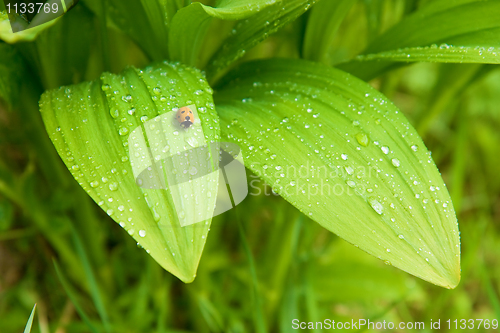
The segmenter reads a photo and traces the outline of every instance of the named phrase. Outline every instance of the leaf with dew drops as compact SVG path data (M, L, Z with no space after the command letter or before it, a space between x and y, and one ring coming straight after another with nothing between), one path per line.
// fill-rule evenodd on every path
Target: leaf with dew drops
M224 20L241 20L256 14L268 6L275 3L279 3L283 0L224 0L218 2L216 7L207 6L199 2L195 2L178 11L173 19L169 33L169 40L168 44L171 59L193 66L198 65L199 52L213 17Z
M500 20L496 19L500 11L500 2L494 1L462 0L457 1L440 0L430 2L414 13L410 15L373 41L361 55L348 62L338 65L339 68L366 80L372 79L401 62L414 62L418 61L431 62L460 63L487 63L496 64L500 63L500 45L498 37L500 30Z
M248 19L239 21L232 30L225 40L222 46L217 50L209 61L206 70L209 81L216 80L225 69L234 62L244 56L246 52L299 17L314 6L318 0L289 0L278 2L264 9Z
M48 133L60 156L74 177L100 207L129 233L160 265L183 281L190 282L194 279L197 267L210 226L211 218L191 225L181 226L180 222L189 211L196 211L213 205L215 196L201 195L185 188L180 190L181 198L196 198L196 205L185 205L186 212L174 209L172 189L139 187L136 182L135 171L140 160L136 156L149 152L151 156L157 149L150 133L171 138L167 142L179 143L173 139L174 135L180 138L190 133L209 145L219 139L219 125L212 98L212 91L199 71L177 63L161 62L141 70L131 67L119 74L104 73L98 80L48 91L43 94L40 101L40 110ZM199 119L187 130L180 128L172 131L157 120L185 105L194 105ZM179 145L179 155L193 144L191 139ZM174 153L165 146L159 148ZM135 135L140 136L141 140L135 139ZM204 182L205 189L210 186Z
M221 121L222 136L226 140L237 142L242 148L249 168L269 184L278 193L309 217L354 245L392 265L430 282L448 288L454 288L460 280L460 246L458 226L451 199L438 170L420 137L408 121L386 97L364 82L342 71L306 61L281 59L246 63L226 76L214 96Z

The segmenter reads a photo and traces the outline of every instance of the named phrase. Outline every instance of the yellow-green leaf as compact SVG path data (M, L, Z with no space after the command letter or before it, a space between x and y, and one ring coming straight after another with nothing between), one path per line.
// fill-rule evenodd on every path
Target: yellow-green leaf
M197 64L200 49L209 26L213 18L225 20L238 20L246 18L256 14L268 6L275 3L281 2L283 0L254 0L250 1L238 0L224 0L219 2L216 7L207 6L199 2L195 2L177 12L173 19L169 33L169 50L171 59L193 66Z
M371 42L363 54L349 62L341 64L338 67L366 80L376 77L393 66L394 62L413 62L417 61L436 62L471 63L500 63L500 45L498 37L500 30L500 22L497 18L500 13L500 2L495 0L437 0L432 1L404 19L386 32Z
M237 143L241 146L249 168L272 186L274 190L309 217L354 245L392 265L430 282L448 288L454 288L460 280L460 247L458 225L451 200L440 174L419 135L397 108L383 95L364 82L344 72L311 62L295 60L270 60L248 63L227 75L221 87L216 90L215 99L222 126L223 138Z
M211 219L182 227L183 214L174 205L171 188L149 188L139 187L134 176L134 168L131 164L145 151L153 152L156 148L149 134L168 137L170 129L154 121L183 106L195 105L199 121L185 132L198 136L199 144L188 143L194 147L205 143L209 145L219 138L219 126L212 99L212 91L199 71L176 63L161 62L142 70L129 68L119 75L105 73L97 80L44 92L40 102L40 108L47 131L59 154L74 177L93 199L143 247L159 264L186 283L194 279L197 267L205 242ZM185 209L192 210L212 207L215 196L198 196L197 188L189 188L179 191L184 196L197 197L198 205L186 205ZM144 147L139 146L138 135L145 141ZM155 165L151 158L151 168ZM184 131L180 128L172 131Z

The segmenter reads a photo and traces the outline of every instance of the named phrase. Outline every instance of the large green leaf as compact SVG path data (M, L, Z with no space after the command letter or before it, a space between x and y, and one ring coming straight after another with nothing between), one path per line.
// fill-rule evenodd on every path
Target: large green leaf
M218 74L228 67L232 63L240 58L250 49L265 39L270 35L276 32L289 23L295 20L317 2L317 0L285 0L268 7L249 19L238 22L220 49L214 53L207 66L206 72L209 79L216 78Z
M180 61L186 64L194 66L197 65L200 49L213 17L224 20L237 20L244 19L255 14L270 5L283 0L254 0L250 1L240 0L223 0L219 2L217 7L206 6L199 2L193 3L182 9L174 16L169 34L169 51L172 60Z
M153 168L158 164L145 157L152 155L157 162L162 158L158 149L173 153L177 150L179 154L186 149L187 143L193 147L200 146L191 140L193 135L201 146L204 142L209 145L219 138L219 126L211 95L212 91L199 71L181 65L162 62L141 70L129 68L119 75L104 73L99 80L45 92L40 100L40 108L47 131L59 154L76 180L101 207L105 211L134 237L159 264L185 282L193 281L210 225L210 218L202 222L182 227L179 222L192 211L211 206L216 196L207 195L205 183L205 195L200 196L196 188L186 186L179 191L183 198L196 198L198 204L185 207L186 213L174 209L173 188L161 189L139 187L134 176L137 167L143 162ZM156 120L179 107L196 104L199 120L190 129L170 131ZM152 133L164 139L161 147L155 146L161 142L152 137Z
M394 105L383 95L364 82L341 71L310 62L294 60L270 60L248 63L228 75L214 97L221 120L224 139L236 142L242 147L249 168L264 179L277 192L308 216L329 230L369 253L407 272L438 285L453 289L460 280L460 247L458 225L449 195L438 170L418 134Z
M307 25L304 37L303 50L303 56L305 59L322 62L326 63L327 53L333 39L344 17L355 3L353 0L340 0L338 1L321 1L316 5L313 8L308 18Z
M500 13L500 1L495 0L483 1L462 0L458 1L441 0L433 2L409 16L372 42L362 54L350 62L340 65L339 67L361 78L370 79L387 70L395 61L402 62L426 61L435 62L447 62L500 63L500 43L498 37L500 33L500 22L497 18Z

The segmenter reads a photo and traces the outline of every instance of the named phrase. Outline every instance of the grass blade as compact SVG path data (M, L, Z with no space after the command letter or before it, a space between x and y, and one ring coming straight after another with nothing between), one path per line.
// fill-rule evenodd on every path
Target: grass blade
M88 316L84 311L77 300L77 296L75 292L71 288L69 283L66 279L59 266L56 260L54 258L53 262L56 273L66 293L72 302L78 314L88 327L92 333L101 333L91 322Z
M32 310L29 318L25 328L24 331L24 333L30 333L31 331L33 321L36 307L36 304L35 304Z
M254 313L255 329L257 333L263 333L267 332L266 327L265 320L262 307L262 301L260 297L259 290L259 286L257 274L254 259L250 247L246 238L242 222L238 213L238 209L236 206L234 209L238 223L238 228L243 248L248 261L252 282L252 298L254 306Z
M83 267L86 279L89 285L90 293L97 311L103 323L106 332L111 332L111 327L109 322L109 318L102 298L100 290L89 260L86 251L80 238L74 227L71 226L73 239L76 249L77 254Z

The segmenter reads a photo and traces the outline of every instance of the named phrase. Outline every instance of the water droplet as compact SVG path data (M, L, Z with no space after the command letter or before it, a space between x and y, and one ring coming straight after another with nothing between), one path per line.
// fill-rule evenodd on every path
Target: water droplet
M372 208L380 215L382 215L383 211L383 207L381 203L376 199L374 198L369 198L369 202Z
M153 217L155 221L156 222L160 221L161 217L153 207Z
M132 100L132 96L130 95L125 95L127 96L122 96L122 100L125 102L131 102Z
M198 144L198 140L194 137L190 137L186 140L191 147L196 147Z
M361 145L366 147L367 146L368 146L370 141L368 135L364 133L359 133L355 135L357 142Z
M341 154L341 158L344 160L347 160L348 159L348 155L346 154Z
M398 159L394 158L392 159L392 163L395 167L399 167L400 165L400 161Z
M99 186L99 182L97 181L92 181L94 182L90 182L90 186L93 188L95 188Z
M145 237L146 235L146 231L144 230L140 230L139 233L140 238L141 237Z
M160 95L161 93L161 89L159 87L155 87L154 89L153 87L153 91L156 95Z
M381 149L383 153L387 155L389 152L390 151L388 146L382 146Z
M411 148L414 152L417 152L419 149L420 148L416 145L412 145Z
M112 118L116 118L115 119L119 117L120 113L119 114L119 110L115 109L116 110L110 110L110 114Z
M116 191L118 188L118 183L116 182L112 182L114 183L109 184L109 189L112 191Z
M126 133L127 135L129 131L127 127L123 127L119 129L119 134L122 136L126 135Z

